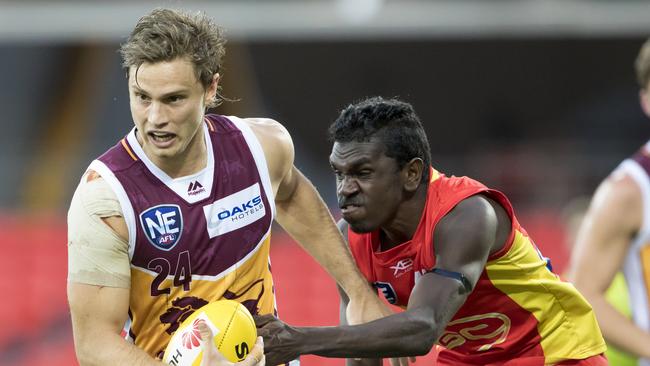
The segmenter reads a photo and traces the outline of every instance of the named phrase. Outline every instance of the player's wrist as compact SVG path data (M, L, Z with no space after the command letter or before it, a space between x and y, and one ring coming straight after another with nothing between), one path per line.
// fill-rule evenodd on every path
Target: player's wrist
M280 336L283 350L290 350L289 353L292 359L300 357L301 355L314 354L318 348L319 343L323 341L317 335L319 327L295 327L285 324Z
M351 301L359 302L363 303L369 301L377 295L372 290L368 283L364 281L359 281L354 283L339 284L346 294Z
M338 328L334 327L302 327L294 329L298 332L297 339L300 339L299 344L296 346L300 355L311 354L327 356L329 351L336 347L338 340L336 335Z

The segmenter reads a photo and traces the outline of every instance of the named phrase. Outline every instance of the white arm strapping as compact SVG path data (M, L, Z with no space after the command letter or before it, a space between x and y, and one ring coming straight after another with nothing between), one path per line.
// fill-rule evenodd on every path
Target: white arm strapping
M128 242L117 235L108 225L103 222L102 218L114 216L123 217L118 198L105 180L100 177L88 181L85 174L73 196L68 215L68 281L93 285L124 288L130 288L130 261L128 251Z

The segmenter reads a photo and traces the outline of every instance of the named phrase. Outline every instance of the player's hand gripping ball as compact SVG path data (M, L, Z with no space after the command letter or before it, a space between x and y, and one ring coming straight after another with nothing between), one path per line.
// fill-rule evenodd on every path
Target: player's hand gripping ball
M220 300L206 305L197 310L182 323L172 337L164 353L163 361L168 364L178 366L199 366L202 359L204 341L201 337L198 325L203 322L210 328L214 336L213 341L219 351L227 359L232 362L238 362L244 360L254 345L257 337L256 325L249 311L238 302L230 300Z

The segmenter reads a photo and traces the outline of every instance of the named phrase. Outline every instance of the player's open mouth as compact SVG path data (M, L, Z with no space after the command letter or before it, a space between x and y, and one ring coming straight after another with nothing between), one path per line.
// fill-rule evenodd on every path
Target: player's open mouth
M149 136L153 139L160 142L171 140L175 135L171 133L159 132L149 132Z
M363 207L360 205L351 204L348 204L341 206L341 211L343 215L349 215L355 212L357 212Z
M165 147L169 146L171 142L176 136L175 134L166 132L153 131L147 133L150 139L154 144L155 145L159 147Z

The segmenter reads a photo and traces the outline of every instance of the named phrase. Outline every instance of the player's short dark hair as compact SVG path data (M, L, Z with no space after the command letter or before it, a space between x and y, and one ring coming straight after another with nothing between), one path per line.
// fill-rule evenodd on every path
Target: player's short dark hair
M421 158L424 164L422 182L428 182L431 157L429 142L423 127L411 104L395 99L385 99L381 97L372 97L350 105L343 109L339 116L329 128L329 137L331 142L348 142L352 141L367 142L373 137L378 138L385 146L385 155L396 160L400 169L413 158Z
M132 65L138 67L144 63L151 63L171 61L180 58L186 58L193 63L197 78L206 89L211 85L213 76L220 71L222 61L225 55L225 45L226 41L222 29L203 13L192 14L170 9L155 9L150 13L140 18L127 40L119 49L127 72ZM218 101L214 101L209 107L215 106Z
M636 73L637 81L641 89L645 89L648 88L648 84L650 81L650 37L642 46L639 52L635 61L635 69Z

